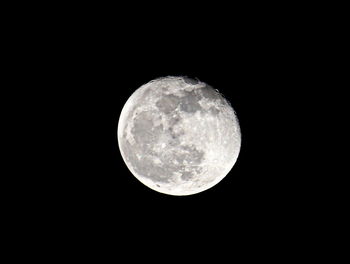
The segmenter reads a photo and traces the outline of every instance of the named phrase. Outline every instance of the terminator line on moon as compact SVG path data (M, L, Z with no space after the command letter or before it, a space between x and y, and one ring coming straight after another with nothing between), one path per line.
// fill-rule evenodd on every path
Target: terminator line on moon
M153 190L170 195L189 195L199 193L212 187L222 180L234 166L239 154L241 143L241 133L237 117L230 103L216 90L202 82L185 77L166 77L153 80L137 89L129 98L123 108L118 122L118 142L121 154L128 168L139 181Z

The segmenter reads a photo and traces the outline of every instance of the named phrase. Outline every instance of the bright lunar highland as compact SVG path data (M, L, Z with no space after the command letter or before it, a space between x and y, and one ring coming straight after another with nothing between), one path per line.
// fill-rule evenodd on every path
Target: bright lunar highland
M118 122L118 142L121 154L128 168L137 179L145 185L158 192L173 195L189 195L199 193L212 187L222 180L230 171L238 158L241 144L241 133L237 117L230 103L215 89L203 82L185 77L165 77L153 80L137 89L129 98L123 108Z

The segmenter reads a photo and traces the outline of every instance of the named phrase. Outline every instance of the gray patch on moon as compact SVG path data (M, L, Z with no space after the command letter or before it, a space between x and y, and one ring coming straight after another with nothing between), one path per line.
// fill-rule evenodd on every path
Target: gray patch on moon
M181 179L185 180L186 181L191 180L194 176L193 172L188 171L184 171L183 173L182 171Z
M134 138L137 143L143 145L151 143L156 141L160 132L163 130L163 126L161 124L158 126L154 126L154 125L153 121L154 117L151 112L147 111L138 114L136 118L135 117L134 125L131 131Z
M184 157L188 160L191 165L196 165L200 164L203 159L204 153L204 152L198 150L195 146L190 145L186 145L181 147L184 151L185 153Z
M185 96L181 98L180 109L185 112L189 113L193 113L197 111L202 109L202 108L198 102L200 100L200 96L195 93L195 91L190 91L192 92L185 92Z
M179 164L179 170L183 166L189 165L190 166L196 165L200 164L203 160L204 152L200 151L195 148L194 147L185 145L186 146L178 146L178 149L172 153L173 157L177 164Z
M182 118L177 114L176 114L170 118L168 122L169 122L169 129L172 130L173 126L174 126L180 122Z
M172 95L163 95L156 103L157 108L162 112L166 114L168 114L172 112L172 111L176 109L180 101L180 98L176 96Z

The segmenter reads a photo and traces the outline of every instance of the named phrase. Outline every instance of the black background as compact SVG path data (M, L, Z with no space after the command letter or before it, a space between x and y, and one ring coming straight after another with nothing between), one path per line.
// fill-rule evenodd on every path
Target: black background
M308 225L304 216L311 210L305 193L308 183L296 166L300 161L295 154L299 151L296 142L301 131L297 114L296 99L301 98L307 83L303 82L308 72L309 58L304 56L311 47L307 40L311 31L284 17L288 13L281 12L272 17L251 9L241 14L237 9L217 10L196 14L183 10L179 13L153 13L141 12L129 16L98 10L94 12L75 9L73 13L56 14L47 12L33 24L22 24L24 48L20 45L24 60L23 68L31 68L26 80L33 86L29 93L41 102L34 105L41 129L33 131L33 135L44 141L38 170L32 178L24 180L24 187L29 186L27 200L22 201L27 219L31 219L49 240L53 235L72 245L97 244L108 251L120 242L127 248L152 246L152 242L165 249L175 241L181 241L180 247L185 251L198 242L203 252L217 246L223 249L224 243L230 250L235 244L243 246L253 243L279 248L278 242L298 235L301 225ZM216 186L199 194L181 197L160 194L144 186L129 172L119 152L116 134L118 119L125 102L135 90L152 79L164 76L186 76L199 79L219 90L232 104L240 122L242 137L242 148L236 164L228 175Z

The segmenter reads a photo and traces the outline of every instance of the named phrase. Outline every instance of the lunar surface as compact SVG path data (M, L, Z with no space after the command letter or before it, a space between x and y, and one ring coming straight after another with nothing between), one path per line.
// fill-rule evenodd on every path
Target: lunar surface
M237 117L230 103L215 89L203 82L185 77L165 77L151 81L137 89L129 98L123 108L118 122L118 143L123 158L128 168L137 179L145 185L158 192L173 195L192 195L211 188L223 179L233 167L238 157L241 144L241 133Z

